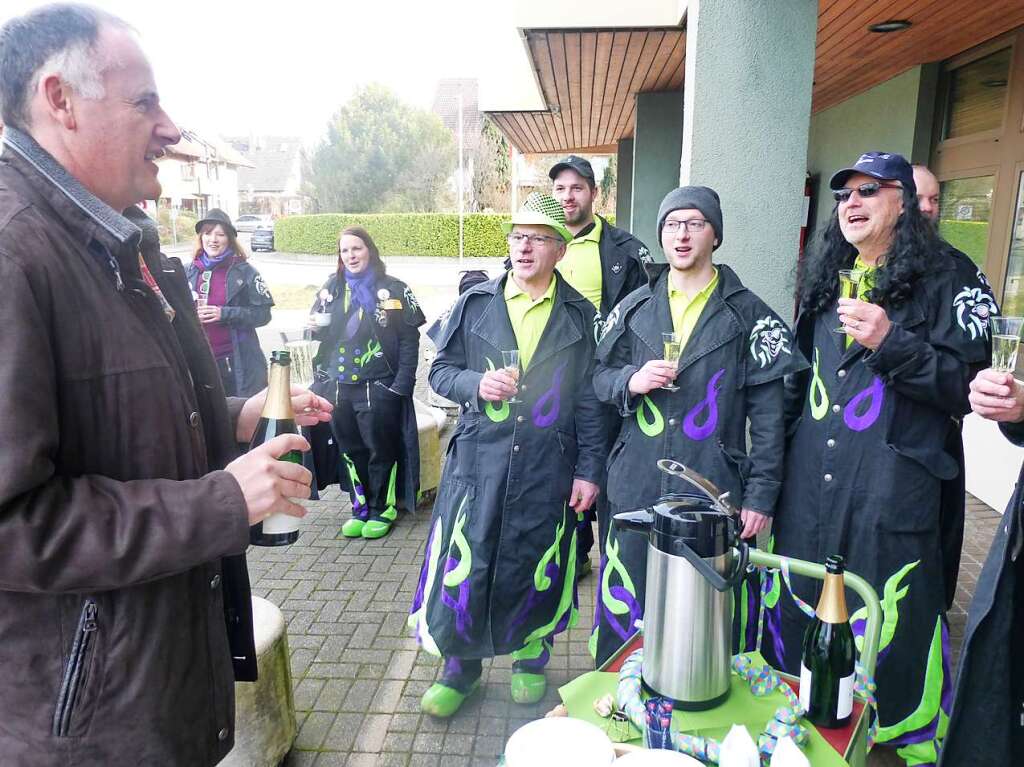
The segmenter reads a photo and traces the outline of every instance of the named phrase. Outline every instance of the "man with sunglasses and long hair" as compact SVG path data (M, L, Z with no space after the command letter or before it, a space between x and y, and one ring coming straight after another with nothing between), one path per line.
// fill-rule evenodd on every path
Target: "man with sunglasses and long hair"
M774 522L774 545L778 554L819 562L832 553L844 556L849 570L867 579L882 599L884 619L877 670L878 744L893 746L908 764L934 764L947 725L950 648L943 577L940 514L941 484L964 469L944 448L953 421L969 411L969 382L987 359L988 316L996 309L990 297L963 276L919 208L911 165L899 154L871 151L834 175L830 183L837 205L798 279L799 308L795 332L798 349L812 362L812 368L787 380L786 414L789 438L783 487ZM774 665L799 675L803 634L809 619L785 593L770 607L762 650ZM795 596L812 605L817 601L817 582L797 577L791 581ZM860 285L858 298L840 296L839 270L855 270ZM853 634L863 635L865 611L850 594ZM778 594L779 583L766 584Z

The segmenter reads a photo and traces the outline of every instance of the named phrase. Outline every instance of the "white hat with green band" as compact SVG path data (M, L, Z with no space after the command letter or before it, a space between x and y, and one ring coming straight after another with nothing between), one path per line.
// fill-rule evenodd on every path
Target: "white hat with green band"
M512 215L511 220L502 224L503 231L507 234L511 232L513 226L517 224L526 225L541 225L553 228L568 242L574 238L567 228L564 212L560 204L548 194L535 191L528 196L520 210Z

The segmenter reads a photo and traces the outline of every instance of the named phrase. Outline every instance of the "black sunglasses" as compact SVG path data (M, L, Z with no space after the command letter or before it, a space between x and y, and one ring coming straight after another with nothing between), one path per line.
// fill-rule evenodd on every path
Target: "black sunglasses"
M835 201L840 202L847 202L854 191L859 194L861 198L867 198L875 195L883 188L889 188L900 189L903 187L898 184L888 184L877 182L868 182L853 188L843 188L831 190Z

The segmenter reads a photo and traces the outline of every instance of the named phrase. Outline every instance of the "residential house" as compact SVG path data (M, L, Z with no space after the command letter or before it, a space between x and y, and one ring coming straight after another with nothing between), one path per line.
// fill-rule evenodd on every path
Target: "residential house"
M170 210L175 214L182 212L201 218L210 208L220 208L233 218L239 214L239 169L251 169L251 163L232 147L218 138L203 135L188 129L181 129L182 139L177 143L166 148L165 155L158 162L158 177L163 191L156 207Z
M250 162L250 166L239 173L240 213L270 214L275 217L298 215L309 212L309 199L302 193L304 153L301 139L297 137L255 136L229 139L233 147L244 155Z

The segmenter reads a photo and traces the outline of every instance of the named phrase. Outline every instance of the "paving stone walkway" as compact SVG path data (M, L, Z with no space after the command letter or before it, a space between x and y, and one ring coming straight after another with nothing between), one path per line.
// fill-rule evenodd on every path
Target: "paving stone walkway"
M310 502L301 537L295 545L281 549L251 549L249 561L254 592L280 606L287 620L299 735L286 767L494 767L510 733L526 722L541 716L558 703L557 688L591 667L586 643L592 621L596 575L581 582L579 624L556 642L548 672L549 688L545 699L535 706L517 706L509 698L510 659L504 657L484 664L483 686L451 721L438 721L419 713L418 700L441 669L435 658L418 651L406 628L406 618L416 585L429 522L429 511L404 516L388 538L374 542L337 538L339 527L348 516L348 502L332 487L319 502ZM1000 515L970 497L957 603L950 615L951 633L959 651L967 606ZM872 755L872 765L898 764L889 754Z

